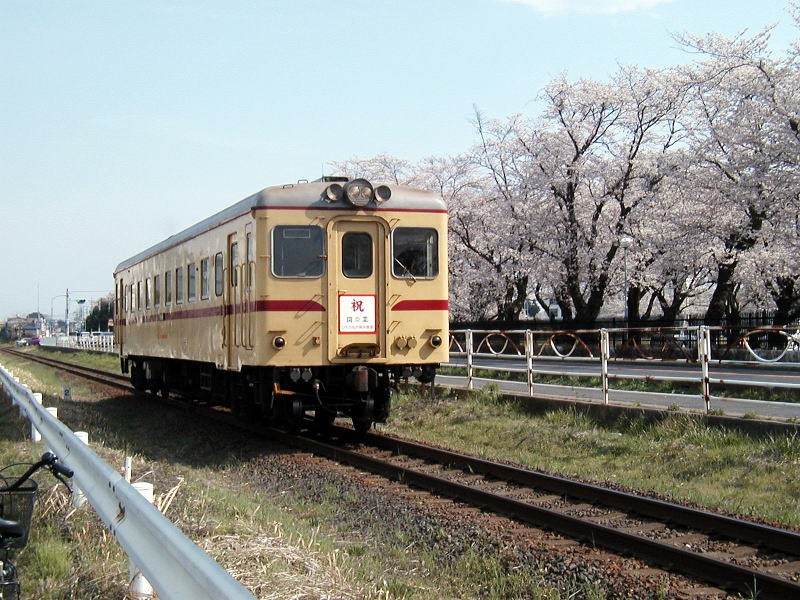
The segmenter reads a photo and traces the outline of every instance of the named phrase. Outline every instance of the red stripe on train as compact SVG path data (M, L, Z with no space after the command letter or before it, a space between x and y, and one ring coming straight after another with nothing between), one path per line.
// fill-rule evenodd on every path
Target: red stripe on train
M266 300L264 301L257 301L255 304L256 311L275 312L287 311L292 312L324 312L325 308L318 302L311 300Z
M402 300L393 306L391 310L396 311L409 311L432 310L448 310L449 306L448 300Z
M223 307L217 306L208 308L184 309L152 315L135 315L130 319L120 319L119 325L124 326L134 323L147 323L163 321L215 317L223 315ZM317 302L312 300L267 300L250 303L250 312L324 312L325 308ZM243 305L225 305L224 314L228 315L245 312Z

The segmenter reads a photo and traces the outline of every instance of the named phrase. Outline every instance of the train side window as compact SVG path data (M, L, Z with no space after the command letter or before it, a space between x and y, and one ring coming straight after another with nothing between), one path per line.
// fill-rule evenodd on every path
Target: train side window
M272 272L277 277L288 277L317 278L321 277L324 271L324 263L325 247L324 230L319 226L275 226L272 231Z
M165 305L171 305L172 301L173 284L172 271L167 271L164 275L165 301Z
M155 275L153 280L154 306L159 308L161 301L161 282L160 275Z
M438 233L434 228L411 227L396 227L392 234L392 269L394 277L408 279L432 279L438 276L439 270L438 243Z
M184 284L183 267L178 267L175 272L175 292L176 304L182 304L184 295Z
M238 243L234 243L230 245L230 273L231 285L235 288L238 284Z
M187 296L188 302L194 302L196 299L196 267L195 263L189 263L187 266L187 280L188 284L187 289Z
M141 281L137 281L136 284L136 301L135 305L137 310L141 310L142 305L141 302Z
M147 277L145 284L145 307L148 311L151 307L151 303L152 289L151 278Z
M205 258L201 260L201 265L200 269L201 273L201 300L205 300L209 298L209 258Z
M373 267L373 261L372 240L370 235L365 232L348 232L343 235L341 252L342 254L342 273L349 278L366 278L372 275Z
M224 261L223 254L224 253L220 252L215 255L215 294L217 297L222 296L223 292L224 276Z
M246 259L247 263L246 272L246 287L251 288L253 284L254 274L254 242L252 233L246 233Z

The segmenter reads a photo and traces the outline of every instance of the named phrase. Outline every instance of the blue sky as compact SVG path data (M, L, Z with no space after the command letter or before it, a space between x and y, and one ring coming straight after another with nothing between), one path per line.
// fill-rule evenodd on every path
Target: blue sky
M779 54L797 37L785 0L358 0L334 2L322 0L182 0L92 1L0 0L0 204L3 208L0 318L36 311L64 313L64 298L53 298L69 288L79 297L97 298L113 288L112 270L122 260L265 186L319 177L335 161L384 153L414 161L429 156L457 154L472 146L474 106L489 118L521 112L536 115L536 95L555 76L606 78L620 64L659 67L692 61L671 37L675 33L754 33L774 23L773 46Z

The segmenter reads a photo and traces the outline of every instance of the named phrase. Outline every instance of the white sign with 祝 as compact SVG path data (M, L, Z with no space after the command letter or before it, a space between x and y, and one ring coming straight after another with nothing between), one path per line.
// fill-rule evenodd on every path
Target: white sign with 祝
M376 295L352 295L344 294L339 296L339 333L375 333L377 329L376 326Z

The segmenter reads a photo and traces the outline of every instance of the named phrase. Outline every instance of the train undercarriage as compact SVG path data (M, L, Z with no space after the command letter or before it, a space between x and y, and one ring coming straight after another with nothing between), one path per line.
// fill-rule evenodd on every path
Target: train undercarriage
M385 423L391 410L392 397L399 382L413 377L423 383L433 382L438 365L348 365L324 367L247 367L239 371L218 370L213 364L151 357L129 357L121 359L122 373L129 373L135 390L168 396L171 392L178 393L208 404L229 407L236 416L245 420L259 419L265 423L296 429L312 415L316 426L324 429L340 416L350 417L356 431L365 432L376 422Z

